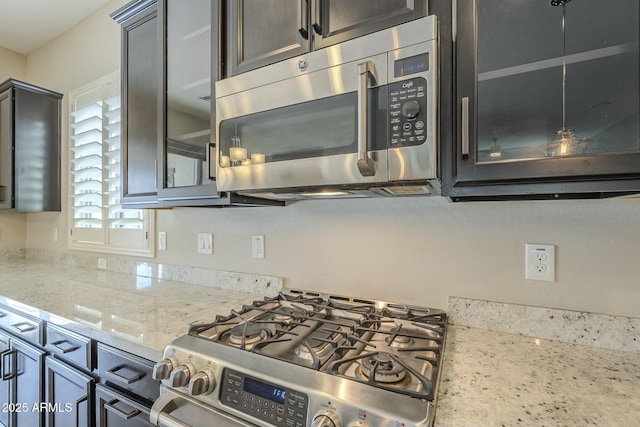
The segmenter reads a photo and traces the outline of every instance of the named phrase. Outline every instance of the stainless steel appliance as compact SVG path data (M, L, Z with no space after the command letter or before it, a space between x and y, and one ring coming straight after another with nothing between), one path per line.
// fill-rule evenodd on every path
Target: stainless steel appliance
M160 426L187 426L342 427L424 427L433 423L442 352L447 328L446 314L441 310L287 289L275 297L257 301L225 316L218 316L210 323L191 325L188 334L176 339L166 347L163 360L154 366L153 377L162 380L160 396L153 405L150 417L152 424Z
M316 197L414 195L438 193L438 84L437 21L434 15L419 19L273 64L216 82L216 128L217 154L215 169L218 189L282 200Z

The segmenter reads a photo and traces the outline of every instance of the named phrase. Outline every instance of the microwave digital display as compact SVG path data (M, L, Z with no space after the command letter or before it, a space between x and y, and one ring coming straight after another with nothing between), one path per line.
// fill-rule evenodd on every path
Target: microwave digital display
M429 70L429 60L428 53L424 53L422 54L413 56L406 58L399 59L394 62L394 77L398 78L404 76L424 72Z

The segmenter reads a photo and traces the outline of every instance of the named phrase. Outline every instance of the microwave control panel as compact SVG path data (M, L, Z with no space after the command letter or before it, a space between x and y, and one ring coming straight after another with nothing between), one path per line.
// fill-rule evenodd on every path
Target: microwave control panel
M427 136L427 83L426 79L419 77L396 82L389 84L389 102L390 148L419 145L425 143Z

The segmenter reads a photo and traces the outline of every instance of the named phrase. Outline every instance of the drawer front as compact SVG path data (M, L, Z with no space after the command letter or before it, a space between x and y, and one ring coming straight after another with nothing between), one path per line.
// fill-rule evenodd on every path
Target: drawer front
M51 353L55 355L59 358L73 365L91 372L95 366L92 348L93 348L93 341L89 338L83 336L55 325L47 323L46 328L46 343L45 348Z
M0 306L0 328L1 328L9 332L34 345L42 347L44 344L44 321L28 315L16 312L4 306Z
M151 408L130 399L124 394L99 384L96 387L96 426L103 427L152 427L149 417Z
M130 394L134 394L152 402L159 396L159 388L160 382L152 379L153 362L98 342L97 357L97 374L100 378L100 383L111 385Z

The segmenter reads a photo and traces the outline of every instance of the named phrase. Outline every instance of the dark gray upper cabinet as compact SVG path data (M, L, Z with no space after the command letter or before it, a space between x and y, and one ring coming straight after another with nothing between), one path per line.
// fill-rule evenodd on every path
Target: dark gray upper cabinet
M129 4L110 15L121 25L122 48L121 65L122 80L121 122L122 166L121 204L125 207L158 207L157 195L158 191L158 94L160 90L161 65L158 44L160 29L157 14L157 0L140 0Z
M227 0L227 46L226 75L231 76L272 63L306 53L313 49L321 48L427 15L427 0L298 0Z
M443 193L453 199L600 197L640 191L640 136L639 4L637 0L583 0L567 2L561 0L499 1L458 0L454 23L445 23L441 30L443 37L443 74L450 71L455 77L450 87L444 78L442 91ZM451 15L450 6L438 0L444 16ZM442 30L447 26L458 30L453 45L450 31Z
M61 211L61 162L60 133L61 113L60 107L62 94L11 79L0 84L0 209L13 209L26 212Z
M212 105L214 81L219 77L219 29L222 4L208 0L194 0L187 2L176 0L135 0L110 15L122 26L122 168L122 203L124 207L143 208L186 206L226 206L283 205L279 202L217 192L214 169L209 170L208 156L215 156L215 143L211 135L213 116Z
M161 0L159 14L163 29L158 42L162 47L162 69L163 75L160 104L162 117L159 130L160 140L159 197L165 205L193 205L215 203L221 198L217 191L215 182L208 169L207 157L215 151L211 134L212 124L212 86L218 74L217 38L218 18L218 3L207 0L191 0L186 4L181 0Z

